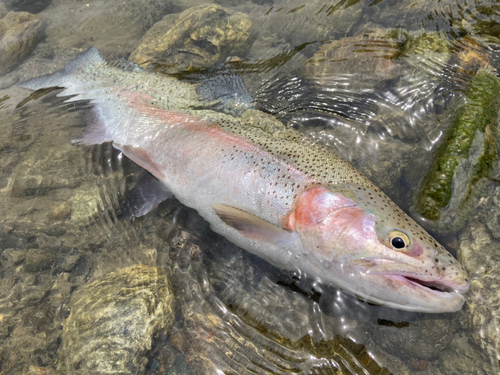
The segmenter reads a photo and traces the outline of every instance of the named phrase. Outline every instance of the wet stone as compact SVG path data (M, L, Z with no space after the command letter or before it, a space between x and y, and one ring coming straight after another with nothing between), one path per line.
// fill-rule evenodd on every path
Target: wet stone
M42 23L38 17L32 14L25 12L10 12L0 20L0 75L4 74L12 69L22 61L32 50L38 41Z
M67 254L64 258L64 260L60 267L63 271L67 271L68 272L70 271L77 265L81 258L81 255L78 253L74 254Z
M448 39L444 33L430 33L412 34L404 46L403 51L403 56L412 56L410 55L422 56L428 53L432 53L443 54L446 56L450 54L451 50L451 45Z
M23 314L22 322L24 326L29 327L36 334L49 331L54 329L54 312L52 308L47 305L42 305L26 309L26 310Z
M470 344L470 340L467 333L462 332L455 336L450 344L449 349L442 352L439 359L441 374L466 374L470 373L475 374L492 374L490 363L481 362L479 359L482 354L482 350Z
M4 17L8 12L7 8L3 1L0 1L0 19Z
M85 168L87 150L78 147L74 147L70 142L62 142L55 147L53 139L47 139L50 137L44 137L45 142L40 142L32 147L24 156L23 159L15 169L13 186L12 184L11 196L16 197L22 197L47 194L49 190L65 188L75 188L82 182ZM50 145L46 143L50 141Z
M471 285L466 298L467 319L466 325L470 330L471 338L480 349L486 368L492 365L499 372L498 353L500 353L500 336L498 326L500 318L500 241L493 238L484 222L483 210L480 210L478 215L464 228L460 235L460 241L459 260L471 277ZM487 209L499 212L499 207L491 207Z
M496 187L493 194L489 195L481 202L480 207L484 210L485 222L491 234L496 240L500 240L500 211L498 208L500 207L500 187ZM489 209L492 207L496 207L497 209Z
M47 213L47 218L52 221L53 221L63 220L67 218L71 215L71 206L69 202L64 202L59 205L53 208L52 210Z
M48 295L48 291L42 287L38 287L34 286L35 287L29 287L24 290L22 297L19 301L18 308L22 309L43 303L41 301Z
M25 371L23 375L55 375L56 373L53 369L45 367L30 365L27 370L28 371Z
M173 303L174 299L170 282L159 268L140 265L129 267L101 276L74 294L71 301L71 313L64 323L63 342L60 359L61 366L60 370L64 373L79 374L129 374L144 373L147 360L144 355L150 349L153 335L159 330L167 332L173 321Z
M480 199L489 183L488 179L492 174L497 163L498 157L497 153L498 145L497 134L500 85L497 77L490 70L480 70L475 76L467 90L465 103L457 108L450 127L433 158L432 164L421 185L420 191L414 205L414 210L424 228L443 233L456 233L473 215Z
M7 249L3 251L2 255L6 257L11 261L12 261L14 265L18 265L19 264L25 260L27 254L27 250L18 250L14 249L10 248L12 249Z
M243 54L248 47L247 42L250 35L252 23L246 14L231 12L217 5L201 5L189 9L179 14L168 15L149 30L142 39L140 44L131 55L129 59L143 67L153 64L158 64L164 72L172 73L184 71L193 67L207 67L224 60L230 55Z
M250 52L251 57L257 59L267 59L275 56L280 52L293 50L295 47L302 46L307 43L336 39L346 35L350 30L362 17L363 7L367 2L363 1L350 2L349 4L339 2L330 4L322 0L312 0L305 2L298 0L274 0L273 5L265 4L261 6L254 6L248 9L248 14L255 26L257 36ZM246 2L241 8L248 7ZM287 65L288 70L291 65Z
M53 264L54 260L54 254L46 250L40 249L31 249L27 252L24 268L27 272L32 272L30 273L36 272L45 271L51 268Z
M10 87L17 83L19 80L19 76L14 72L11 73L0 77L0 90L2 90Z
M103 207L102 202L100 199L100 194L99 189L94 183L87 183L74 191L74 195L71 199L70 204L72 206L71 221L74 225L81 226L86 226L92 224L95 220L98 214Z
M476 38L470 35L468 35L455 41L453 51L453 58L459 66L459 71L473 76L480 69L485 69L490 66L494 66L493 58L488 47L483 44L484 41L479 38Z
M5 361L4 363L12 368L19 366L23 368L28 366L32 360L43 366L51 366L55 363L49 354L51 348L55 342L48 338L45 333L36 334L33 332L31 327L26 327L22 325L19 325L11 331L7 342L5 346ZM18 370L18 372L14 371L11 373L16 374L22 374L26 373Z
M121 2L102 0L88 0L84 2L77 0L52 0L53 4L49 10L42 13L47 20L46 41L37 48L38 55L34 57L33 64L23 71L31 77L50 72L45 71L35 74L31 71L40 69L40 61L44 67L50 66L55 70L63 68L65 64L72 60L78 52L82 52L93 46L97 47L102 54L110 61L122 57L133 50L146 30L165 15L174 11L178 8L172 1L154 0L130 0ZM52 62L47 64L48 59Z
M457 327L457 321L439 316L427 316L426 318L417 320L412 322L392 322L379 320L378 328L374 329L375 334L373 338L377 342L387 351L399 356L405 357L411 360L416 361L413 366L416 370L422 364L421 362L431 361L439 357L442 351L447 348L452 339Z
M451 15L448 10L457 4L452 0L444 0L437 2L430 2L422 0L400 0L402 1L370 3L370 6L366 7L364 15L367 21L373 21L388 25L394 25L397 18L397 25L403 25L409 30L434 30L438 29L447 30L454 19L448 19ZM461 6L473 8L473 6L468 0Z
M36 275L32 274L30 275L28 275L25 280L25 284L28 286L33 286L37 284L37 279Z
M406 40L404 34L391 30L373 29L364 31L355 36L340 39L322 45L316 53L306 63L304 76L318 83L329 87L337 85L343 89L347 89L347 83L352 90L373 89L380 81L393 79L402 73L400 63L396 58Z
M9 10L17 12L26 12L37 13L45 9L53 0L4 0L5 5Z
M9 330L7 325L3 324L0 324L0 340L4 340L9 334ZM0 357L0 362L1 360L1 355Z
M189 337L185 334L179 332L175 332L177 333L172 334L170 340L171 343L173 347L180 351L184 353L188 351L190 346L189 339Z

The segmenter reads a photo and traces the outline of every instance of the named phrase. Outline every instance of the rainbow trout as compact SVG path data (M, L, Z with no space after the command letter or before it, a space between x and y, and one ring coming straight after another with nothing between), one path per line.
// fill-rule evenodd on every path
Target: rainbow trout
M434 313L458 311L462 306L469 284L465 270L451 255L377 187L352 166L329 149L318 144L269 115L249 107L215 112L198 85L142 71L126 71L106 63L95 48L91 48L58 72L23 83L21 87L33 90L55 86L66 88L59 95L72 96L68 101L87 99L94 103L88 126L77 143L92 144L111 142L128 157L156 177L171 194L184 204L195 209L210 223L213 230L237 245L280 268L295 271L323 284L335 287L369 302L397 309Z

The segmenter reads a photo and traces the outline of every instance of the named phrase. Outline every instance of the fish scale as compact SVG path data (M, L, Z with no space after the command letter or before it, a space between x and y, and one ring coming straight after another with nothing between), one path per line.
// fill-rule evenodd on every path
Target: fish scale
M247 101L251 96L247 93L230 94L230 89L217 90L225 95L210 95L210 91L219 81L213 78L208 86L188 83L142 71L125 71L107 64L93 47L61 71L19 85L32 90L58 85L66 88L59 95L72 95L67 101L88 99L94 106L88 127L75 143L94 144L110 141L129 158L152 173L170 194L152 188L166 198L172 194L184 204L195 209L211 224L211 228L237 245L276 266L337 288L373 303L405 310L437 313L456 311L464 304L463 294L470 288L466 272L450 254L360 172L332 151L282 123L272 116L254 109ZM157 199L154 203L137 205L150 209L162 199ZM242 84L229 85L235 90L240 90ZM216 101L231 100L228 105ZM220 108L221 112L205 108Z

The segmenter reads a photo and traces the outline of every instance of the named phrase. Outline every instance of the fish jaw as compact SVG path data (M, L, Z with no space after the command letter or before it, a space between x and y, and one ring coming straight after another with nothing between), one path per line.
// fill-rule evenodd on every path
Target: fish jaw
M298 233L308 261L303 263L303 267L309 268L305 272L320 282L334 286L369 302L402 310L435 313L453 312L459 310L464 302L463 294L469 289L469 283L465 271L451 255L428 238L420 234L420 229L411 219L404 217L404 222L413 226L412 230L397 227L391 218L403 214L391 201L383 211L374 208L373 200L364 199L375 194L383 198L385 203L388 198L377 189L362 187L361 192L356 184L346 184L341 186L319 187L304 192L299 199L294 212L287 219L287 226ZM387 236L395 231L405 233L410 242L405 248L397 249L388 243Z

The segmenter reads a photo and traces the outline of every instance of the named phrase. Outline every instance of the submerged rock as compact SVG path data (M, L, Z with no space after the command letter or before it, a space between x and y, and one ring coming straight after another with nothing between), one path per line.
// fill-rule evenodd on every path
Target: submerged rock
M447 39L443 33L434 33L421 33L410 39L405 43L403 50L403 56L420 55L418 56L424 55L428 53L433 53L444 54L445 56L450 54L450 44Z
M17 65L28 55L38 42L42 25L41 20L35 15L25 12L10 12L0 20L0 76L13 69Z
M499 365L500 351L500 241L493 238L484 222L487 218L487 212L492 211L498 214L500 210L499 205L491 207L491 201L485 201L479 214L464 230L460 236L460 246L459 259L471 276L471 286L466 299L467 308L466 325L469 330L471 339L480 349L483 359L481 366L488 373L498 373L500 369Z
M23 197L47 194L49 190L65 188L73 188L77 187L82 183L85 174L86 160L85 156L86 150L75 147L68 142L62 142L56 147L46 147L53 142L53 138L45 137L45 142L40 142L33 147L25 154L23 159L16 168L14 175L14 180L11 193L12 197Z
M4 3L0 1L0 19L4 17L8 12L7 8Z
M466 95L466 103L459 107L447 136L435 155L433 163L423 183L413 210L420 216L420 222L424 227L444 233L457 232L471 216L498 158L497 154L498 146L498 113L500 109L500 83L495 75L487 70L480 70L474 78Z
M145 352L151 349L152 336L159 330L168 331L174 320L173 304L174 298L170 281L162 271L155 267L139 265L125 268L100 277L74 294L71 303L71 313L64 323L64 327L62 339L63 343L61 354L61 369L64 373L79 374L130 374L143 373L147 361L144 357Z
M406 39L402 33L397 30L390 30L374 29L364 31L355 36L340 39L321 45L320 49L306 63L304 76L315 81L322 86L336 86L344 90L373 90L377 83L398 77L401 73L401 65L396 58L400 53L402 45Z
M26 79L49 73L62 68L70 61L74 59L76 54L84 51L93 46L98 48L101 54L109 61L121 58L133 51L146 30L166 14L179 11L175 1L153 0L130 0L124 1L88 0L83 2L79 0L52 0L53 3L49 9L45 10L42 14L47 23L45 42L38 47L29 67L23 71ZM50 67L50 71L42 69Z
M474 37L470 35L466 35L465 37L455 40L452 51L453 53L453 58L452 65L458 65L458 71L465 73L473 77L479 69L486 69L490 66L494 66L494 63L490 48L487 47L485 41L477 37Z
M54 262L54 254L49 251L41 249L30 249L27 254L24 266L24 269L28 272L34 273L50 269Z
M425 318L416 320L411 322L399 322L395 323L391 321L380 319L378 321L378 328L374 329L375 335L375 341L380 343L384 348L390 352L406 358L411 361L422 360L431 361L439 357L452 340L456 330L456 318L454 322L452 316L432 315L424 316Z
M218 5L201 5L189 9L179 14L168 15L162 20L154 25L143 37L140 44L131 55L129 59L143 67L153 64L159 64L164 72L172 73L184 71L193 67L208 67L230 56L244 53L248 47L247 42L251 32L252 23L246 14L238 12L231 12Z
M304 46L342 37L348 34L353 26L360 20L363 14L363 6L370 2L364 0L347 2L343 1L331 3L323 0L311 0L306 2L299 0L274 0L272 5L265 4L261 6L249 6L248 2L241 6L248 14L253 23L256 36L255 42L252 46L250 53L251 58L257 60L273 58L283 52L290 52ZM293 64L288 64L286 68L288 71Z
M4 0L5 4L7 8L13 11L20 12L26 12L37 13L45 9L53 0Z

